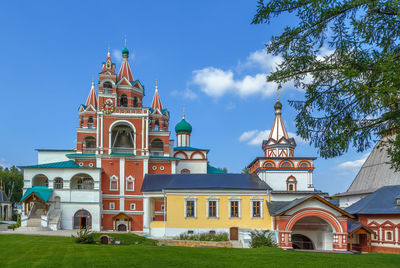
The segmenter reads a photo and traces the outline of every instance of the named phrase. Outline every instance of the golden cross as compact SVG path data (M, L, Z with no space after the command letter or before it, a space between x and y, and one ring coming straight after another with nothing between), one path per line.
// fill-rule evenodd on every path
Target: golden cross
M279 85L277 89L277 100L279 103L279 96L281 85Z
M185 104L183 104L183 115L182 117L184 120L185 116Z
M126 35L124 36L125 44L125 49L127 47L126 43L127 43Z

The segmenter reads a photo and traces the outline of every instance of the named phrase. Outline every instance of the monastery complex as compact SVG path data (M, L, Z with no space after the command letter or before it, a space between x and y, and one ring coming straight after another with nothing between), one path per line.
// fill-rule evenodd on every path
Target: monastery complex
M374 149L347 193L340 194L337 201L329 198L327 193L313 188L314 156L296 156L296 141L287 134L282 117L283 106L278 100L269 113L275 118L270 134L262 143L262 154L248 164L249 174L231 174L214 167L208 161L208 148L197 148L195 144L191 144L192 126L184 115L176 126L169 125L171 115L162 101L156 84L151 107L143 107L144 88L139 80L134 78L128 60L130 51L125 47L122 52L123 60L118 72L109 52L101 67L97 84L93 82L85 103L78 108L79 124L76 129L77 141L76 148L71 150L58 150L38 149L38 164L21 167L24 174L23 214L21 220L22 228L37 228L49 230L91 228L95 231L140 232L153 237L173 237L183 233L228 232L231 240L238 240L244 247L249 247L250 232L254 230L273 230L279 247L286 248L344 251L356 249L367 252L400 252L400 175L392 172L378 183L381 175L389 170L386 153Z

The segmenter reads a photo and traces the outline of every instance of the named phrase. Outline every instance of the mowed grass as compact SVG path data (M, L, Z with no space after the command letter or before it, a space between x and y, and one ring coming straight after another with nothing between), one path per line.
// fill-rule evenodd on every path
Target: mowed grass
M244 249L216 248L193 248L158 246L154 246L146 244L116 246L112 245L87 245L74 243L72 238L63 237L30 236L18 235L0 235L0 267L72 267L76 268L87 267L209 267L316 267L400 267L400 255L380 254L364 254L360 255L340 254L326 254L307 252L286 251L276 248Z

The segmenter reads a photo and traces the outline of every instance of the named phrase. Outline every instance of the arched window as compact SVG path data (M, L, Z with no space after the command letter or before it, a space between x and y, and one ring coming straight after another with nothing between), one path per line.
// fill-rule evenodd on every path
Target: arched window
M138 105L138 99L139 98L135 97L133 99L133 107L137 107Z
M45 175L41 174L37 175L33 178L33 180L32 185L35 186L44 186L48 187L48 179Z
M112 93L112 83L110 82L105 82L103 85L103 91L105 94Z
M274 163L270 161L266 161L265 163L264 161L263 167L268 168L274 168L275 167Z
M114 191L118 190L118 177L117 177L114 175L110 177L110 190Z
M93 123L93 116L89 116L88 121L88 128L93 128L94 124Z
M53 188L56 189L63 189L63 179L59 177L58 177L54 179L54 183Z
M74 229L78 229L87 228L92 226L92 219L91 215L87 210L81 209L82 210L78 210L74 215Z
M287 191L297 191L297 181L295 177L293 176L289 176L286 181L287 185Z
M71 180L71 189L78 190L93 190L94 188L94 180L89 175L83 174L80 174L73 176Z
M120 106L123 107L127 107L128 105L128 99L126 95L124 93L122 96L121 94L120 101Z
M190 170L188 169L182 169L181 172L181 174L190 174Z
M83 152L86 153L95 153L96 151L96 140L95 138L91 136L88 136L84 138L83 143Z
M283 161L280 163L280 167L283 168L292 168L293 166L291 162L287 161Z
M84 126L84 119L82 116L80 119L80 128L83 128Z
M159 131L159 120L157 119L155 119L155 125L154 130Z
M133 130L129 125L124 124L120 124L112 128L111 135L111 142L112 152L121 153L134 153L134 140L135 134Z
M154 156L163 156L164 154L164 147L163 142L159 139L155 139L151 142L150 147L150 154Z
M129 176L126 181L126 187L127 191L134 191L135 189L135 178L131 176Z
M310 167L309 163L308 163L304 161L303 161L299 163L299 168L309 168Z

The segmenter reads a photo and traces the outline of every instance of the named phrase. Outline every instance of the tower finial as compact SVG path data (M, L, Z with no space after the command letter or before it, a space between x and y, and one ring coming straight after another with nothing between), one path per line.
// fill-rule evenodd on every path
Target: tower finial
M110 57L110 44L108 44L108 49L107 56Z
M0 190L4 189L3 188L3 183L1 179L0 181Z
M126 48L127 46L127 41L126 34L124 37L125 43L124 47Z
M158 81L156 78L155 83L156 83L155 86L155 90L158 91Z
M277 102L279 102L279 95L281 87L281 85L278 85L277 92Z
M183 104L183 112L182 119L185 119L185 104Z

